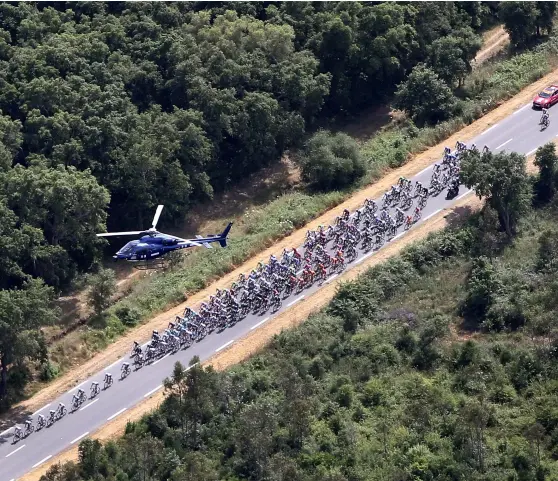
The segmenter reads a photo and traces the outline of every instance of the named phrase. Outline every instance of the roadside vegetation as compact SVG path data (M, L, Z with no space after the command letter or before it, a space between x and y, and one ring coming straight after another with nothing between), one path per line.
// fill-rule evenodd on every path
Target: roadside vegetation
M556 54L554 37L547 38L554 10L538 6L517 49L542 41L536 49L471 73L471 62L480 47L479 32L498 21L498 3L342 4L277 3L266 8L261 4L238 2L209 7L201 4L69 4L51 6L1 4L0 134L2 163L0 204L5 210L3 261L0 270L3 288L20 292L6 295L7 306L1 320L7 338L22 345L11 352L0 345L0 399L5 407L24 394L24 386L39 373L46 382L77 359L89 355L152 314L178 302L280 238L344 199L354 190L409 160L408 156L440 141L551 69ZM189 208L278 160L286 150L302 149L298 159L307 185L247 214L227 251L195 252L174 264L170 271L136 283L127 297L106 310L112 296L100 274L92 277L90 302L96 314L86 333L80 333L79 353L54 343L50 348L38 330L33 342L25 342L29 333L59 316L53 308L41 316L28 316L29 308L69 289L82 273L97 269L103 246L93 235L107 226L120 229L143 227L157 203L164 203L172 221L180 221ZM346 139L348 159L332 151L330 156L310 155L313 144L331 135L323 132L307 137L317 126L358 114L362 109L388 101L393 95L407 116L358 148ZM425 95L405 103L401 93L421 79L444 92L445 107L433 109ZM334 173L327 182L303 173L329 170ZM15 310L26 321L17 323L10 320ZM331 182L344 176L345 182Z
M329 306L299 327L276 336L270 346L251 359L223 373L196 366L185 373L180 363L164 383L168 396L162 406L136 423L129 423L123 437L103 445L92 439L80 443L79 462L51 468L41 481L116 479L222 480L345 481L399 479L558 480L556 393L557 380L556 275L558 263L556 183L558 158L553 143L537 150L538 177L528 178L524 157L515 154L475 155L463 160L468 184L485 192L488 202L480 213L435 235L341 287ZM493 177L473 178L491 161L500 167ZM515 183L501 182L508 168L519 173ZM511 232L501 214L517 216Z

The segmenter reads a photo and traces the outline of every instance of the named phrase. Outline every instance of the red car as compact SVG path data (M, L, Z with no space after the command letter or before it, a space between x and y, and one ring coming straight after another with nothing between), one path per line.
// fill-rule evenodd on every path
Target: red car
M548 108L557 102L558 102L558 85L551 85L543 90L537 95L533 101L533 108Z

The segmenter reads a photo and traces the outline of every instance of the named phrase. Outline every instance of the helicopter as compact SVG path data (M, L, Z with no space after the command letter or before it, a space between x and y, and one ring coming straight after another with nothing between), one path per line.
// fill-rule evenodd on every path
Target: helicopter
M218 242L222 248L227 246L227 237L233 224L231 221L221 234L203 236L197 234L195 239L185 239L157 231L156 227L164 205L158 205L153 220L151 228L143 231L136 231L101 233L97 234L98 237L121 236L142 236L137 240L131 241L124 245L113 257L114 261L123 260L137 263L136 268L141 269L147 269L162 266L161 257L175 250L202 246L208 248L212 248L212 243ZM159 262L152 262L155 260Z

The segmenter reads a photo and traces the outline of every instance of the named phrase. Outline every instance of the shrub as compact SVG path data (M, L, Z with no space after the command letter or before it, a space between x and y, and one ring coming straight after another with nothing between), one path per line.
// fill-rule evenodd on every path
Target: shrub
M307 142L298 161L300 166L303 179L313 187L322 190L328 190L346 187L365 174L366 169L359 147L356 141L346 134L342 133L333 134L328 131L319 131Z
M139 310L133 307L124 305L116 308L114 313L118 318L124 326L131 327L135 326L140 320L141 316Z
M41 381L46 382L50 381L58 376L59 372L59 366L54 363L48 361L41 364L39 372L39 377Z

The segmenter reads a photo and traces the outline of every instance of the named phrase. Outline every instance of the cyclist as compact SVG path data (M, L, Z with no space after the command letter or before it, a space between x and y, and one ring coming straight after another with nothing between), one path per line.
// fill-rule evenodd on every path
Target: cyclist
M544 108L542 110L541 124L546 125L547 125L549 120L549 116L548 109Z
M41 413L38 417L37 424L37 429L38 429L42 428L45 424L46 422L45 418ZM50 412L53 413L55 412L51 410Z
M29 420L28 419L25 423L24 435L25 435L29 434L32 430L32 422Z
M61 402L60 402L57 409L56 414L57 415L63 416L66 409L65 405Z
M90 390L91 392L91 397L95 397L100 391L99 384L98 382L92 382Z
M105 373L104 382L105 386L107 386L111 385L113 381L112 376L110 373Z

